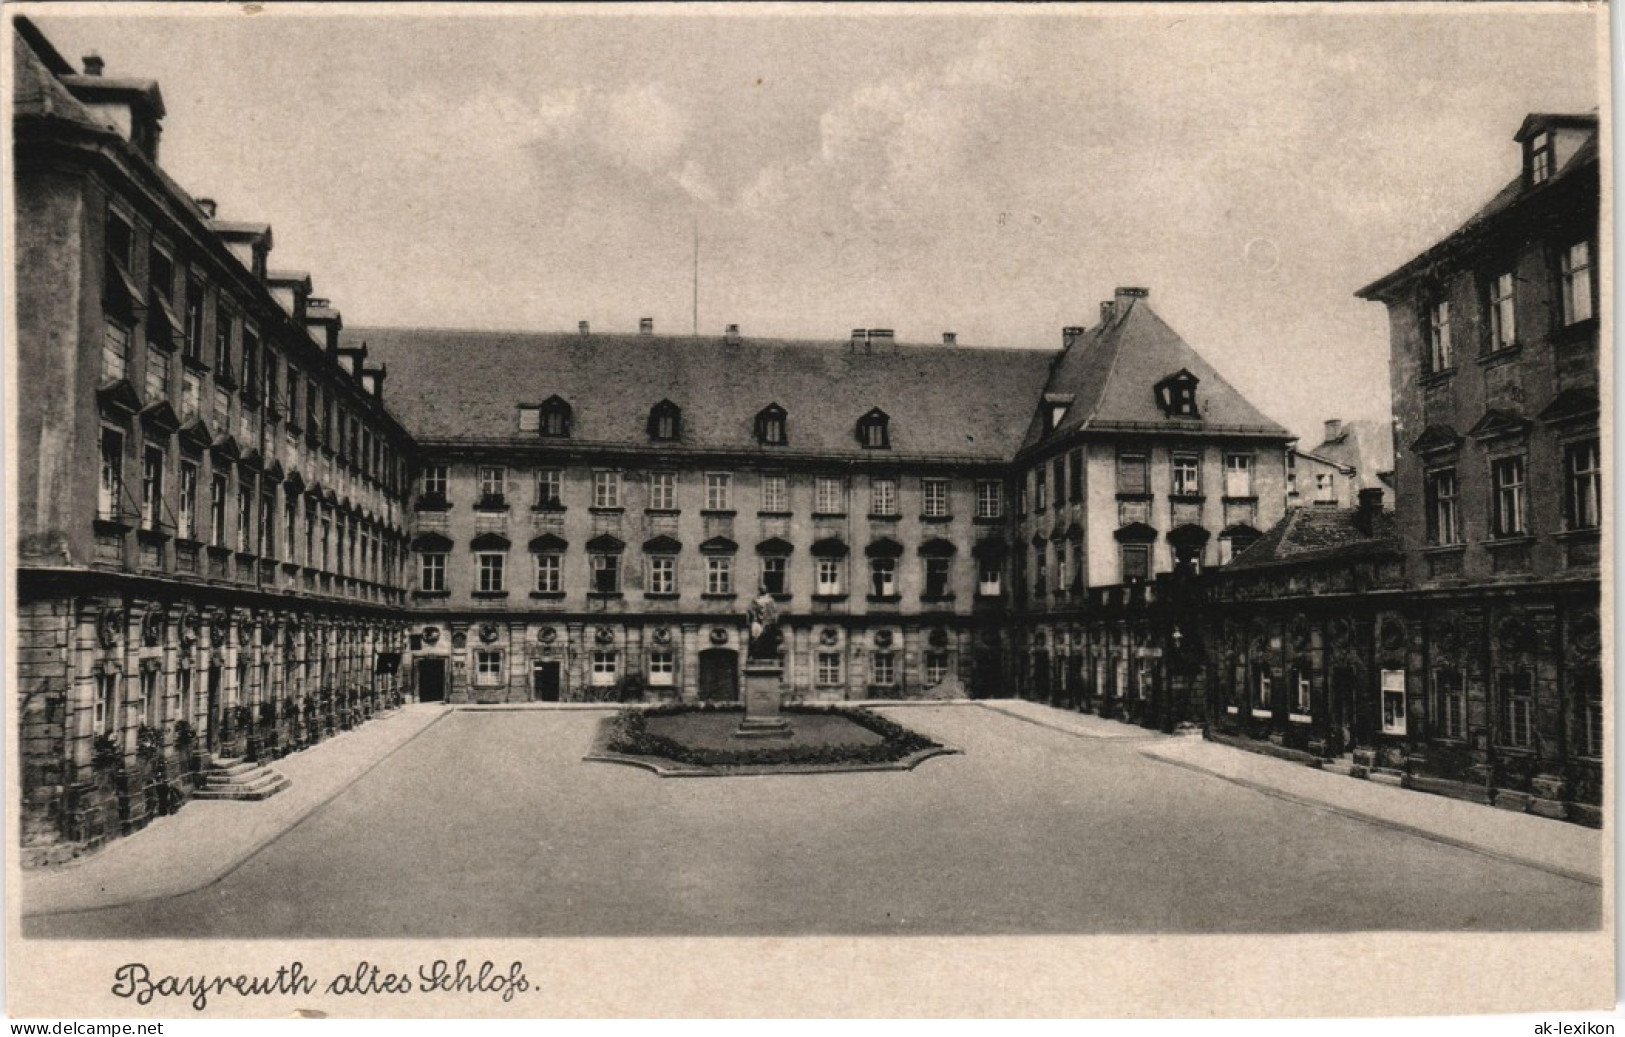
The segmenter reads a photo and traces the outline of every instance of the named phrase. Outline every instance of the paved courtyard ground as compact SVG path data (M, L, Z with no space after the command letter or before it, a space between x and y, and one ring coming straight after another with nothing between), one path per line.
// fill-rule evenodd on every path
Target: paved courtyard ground
M1083 738L971 705L885 710L904 724L964 751L905 772L668 779L637 769L582 761L603 713L536 710L450 713L388 757L327 804L214 884L185 895L119 907L24 918L25 935L71 937L498 937L583 935L924 934L1306 932L1393 928L1463 931L1591 929L1602 921L1599 886L1293 802L1141 755L1138 738Z

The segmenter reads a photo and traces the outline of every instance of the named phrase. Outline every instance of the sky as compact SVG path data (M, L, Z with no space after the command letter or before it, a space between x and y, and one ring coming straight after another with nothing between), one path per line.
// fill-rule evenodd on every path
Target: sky
M891 8L541 10L519 6L488 14L270 8L126 17L36 8L35 21L71 62L94 49L110 74L157 78L166 104L161 163L191 194L217 199L220 218L273 224L272 268L306 270L351 326L412 325L490 329L631 331L648 315L663 334L693 330L696 234L700 333L739 323L745 336L843 339L852 327L894 327L900 341L932 342L951 329L966 346L1059 348L1064 325L1092 325L1116 285L1149 286L1151 305L1251 401L1314 446L1325 418L1387 420L1390 395L1386 312L1352 294L1450 232L1518 172L1520 156L1512 136L1529 111L1590 111L1600 104L1602 10L1574 4L1312 9L1284 3L1267 8L1131 7L895 10Z

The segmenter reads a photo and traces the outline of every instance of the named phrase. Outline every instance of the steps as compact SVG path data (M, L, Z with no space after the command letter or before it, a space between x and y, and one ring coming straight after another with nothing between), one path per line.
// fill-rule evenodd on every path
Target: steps
M242 800L257 801L267 799L292 785L289 779L270 767L242 760L229 760L215 759L204 777L204 785L194 793L193 798L201 800Z

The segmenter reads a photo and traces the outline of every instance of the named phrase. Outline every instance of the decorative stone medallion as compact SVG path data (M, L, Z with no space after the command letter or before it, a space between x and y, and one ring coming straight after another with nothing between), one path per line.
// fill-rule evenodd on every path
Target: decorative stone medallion
M435 626L429 626L424 628L421 635L424 644L431 645L438 643L441 636L441 632L439 628Z
M875 632L873 636L875 646L878 648L889 648L893 642L893 633L889 630L883 629Z
M948 646L949 641L949 636L947 630L941 627L937 627L930 632L929 639L929 643L934 647L940 648Z
M612 644L615 639L615 634L613 629L608 626L599 626L595 632L595 639L597 643L605 645Z
M652 638L655 644L662 645L666 645L670 643L671 639L671 632L669 628L665 627L658 627L653 630Z
M141 628L143 645L150 648L159 646L163 638L165 619L161 607L153 606L143 615Z
M99 644L104 648L115 648L120 642L124 625L123 611L115 608L109 608L103 610L98 617L97 624L97 633Z
M549 626L540 628L538 634L538 639L540 643L547 644L551 644L556 641L558 635L557 631L554 627Z
M495 623L485 623L480 626L479 631L479 637L482 643L490 644L496 641L499 636L499 629Z
M710 642L715 645L723 645L727 643L729 635L727 629L723 627L717 626L711 629L709 635Z
M839 632L837 628L831 626L827 626L821 629L819 636L819 640L822 645L828 646L832 646L838 643L839 639Z

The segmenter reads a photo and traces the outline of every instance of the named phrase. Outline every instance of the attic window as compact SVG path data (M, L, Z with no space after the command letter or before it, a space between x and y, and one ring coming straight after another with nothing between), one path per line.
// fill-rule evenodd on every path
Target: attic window
M859 419L856 432L858 441L865 449L888 449L890 445L889 440L889 416L876 407Z
M1059 426L1068 411L1068 405L1061 403L1054 403L1049 405L1048 418L1048 428L1052 430Z
M785 445L787 441L787 412L775 402L758 413L755 420L755 433L758 442L763 445Z
M538 410L538 434L545 437L565 438L571 435L572 410L567 402L556 395L544 402Z
M518 410L519 431L534 433L538 431L540 426L540 409L532 406L521 406Z
M1174 418L1200 418L1195 391L1200 379L1184 369L1156 384L1154 390L1157 404L1167 417Z
M1544 131L1530 138L1528 145L1529 176L1531 187L1548 181L1554 170L1554 154L1552 136L1549 131Z
M677 441L680 437L681 429L679 408L669 400L663 400L651 409L648 419L647 431L650 439L656 441Z

